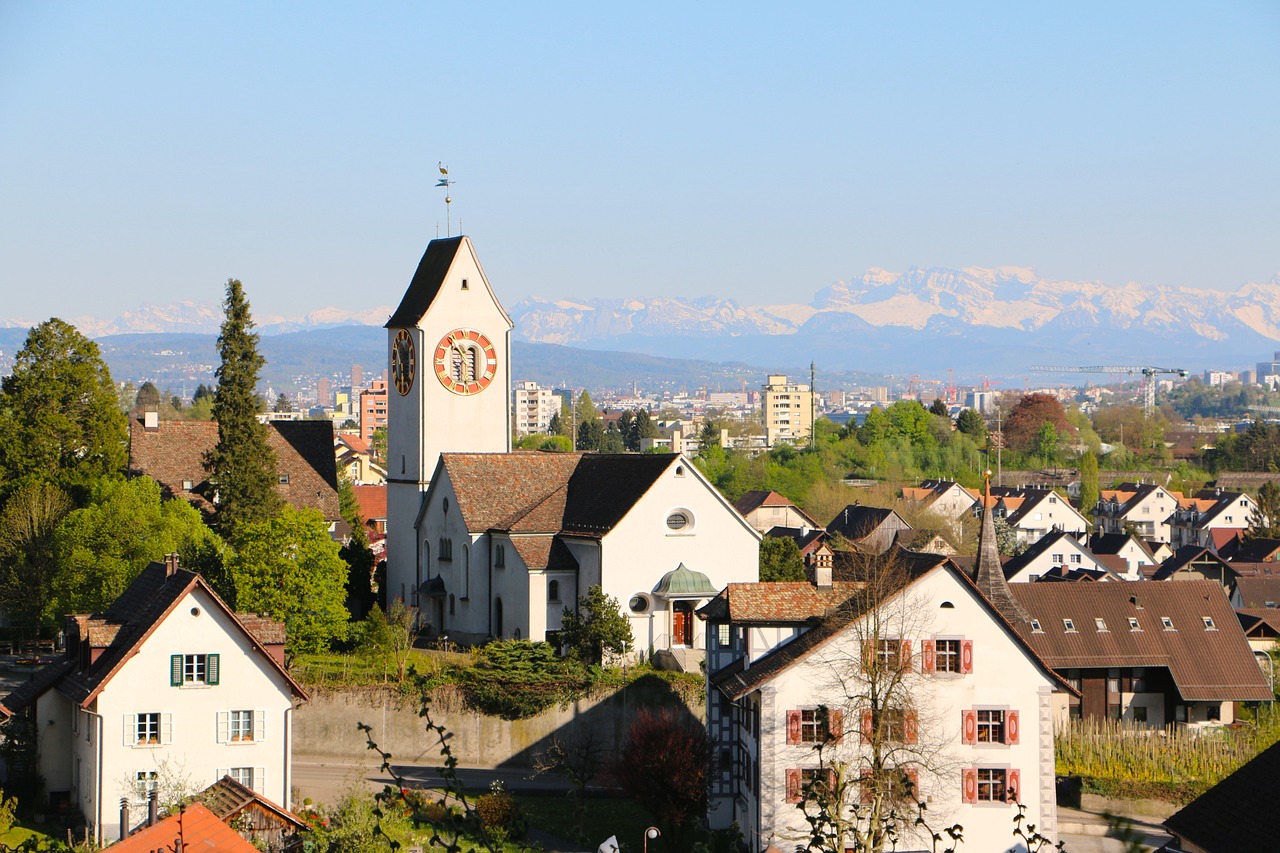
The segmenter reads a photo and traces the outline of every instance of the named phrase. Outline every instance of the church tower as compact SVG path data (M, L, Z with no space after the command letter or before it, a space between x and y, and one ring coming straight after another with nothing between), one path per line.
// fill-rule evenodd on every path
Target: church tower
M400 304L387 323L389 360L387 481L388 485L388 595L414 603L412 584L419 558L415 524L425 492L441 452L509 452L511 448L511 396L510 341L513 323L493 293L468 237L462 236L431 241Z

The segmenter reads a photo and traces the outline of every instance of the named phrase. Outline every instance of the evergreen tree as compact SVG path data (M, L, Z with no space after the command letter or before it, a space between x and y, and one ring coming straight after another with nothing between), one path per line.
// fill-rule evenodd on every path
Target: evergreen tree
M217 524L224 536L235 544L241 525L269 520L279 512L281 501L275 489L277 474L276 458L268 443L268 428L257 421L258 401L256 388L264 359L257 350L258 335L252 332L253 322L241 282L231 279L226 284L225 317L218 340L221 363L216 373L219 383L214 394L213 415L218 424L218 443L205 457L205 466L216 485L218 498Z
M602 663L605 653L622 654L631 646L633 639L628 619L622 614L617 599L605 594L600 585L594 585L577 601L577 611L565 607L562 617L562 628L564 641L569 653L586 663Z
M605 430L602 435L598 450L603 453L621 453L626 451L625 443L621 433L612 424L609 429Z
M277 398L273 410L276 413L290 413L294 410L292 405L284 393L280 393Z
M161 396L159 391L155 385L149 381L145 381L138 391L134 403L133 409L137 412L158 411L161 401Z
M949 417L949 412L947 404L942 398L938 397L933 400L929 408L930 413L938 416Z
M636 451L642 450L644 440L658 437L659 433L658 427L653 421L647 410L639 409L636 414L631 426L632 442Z
M628 451L639 452L639 447L633 440L633 434L634 412L630 410L624 410L619 417L617 424L617 429L623 441L624 449Z
M127 422L107 368L96 344L69 324L55 317L33 328L14 358L12 373L0 382L0 469L10 488L23 480L54 483L78 496L98 477L122 472L126 462Z
M599 419L582 421L578 425L578 429L576 445L576 450L593 451L599 450L604 436L604 430Z
M1260 488L1257 497L1257 508L1251 511L1248 521L1247 537L1251 539L1256 538L1280 539L1280 484L1273 480L1265 482Z

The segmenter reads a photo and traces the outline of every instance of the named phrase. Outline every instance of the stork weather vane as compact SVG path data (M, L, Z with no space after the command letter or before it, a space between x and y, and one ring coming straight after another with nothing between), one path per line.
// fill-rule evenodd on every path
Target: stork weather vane
M447 237L451 237L451 225L450 210L451 198L449 189L455 182L449 179L449 173L447 168L443 165L442 161L438 161L438 168L441 175L434 187L441 188L445 188L446 192L445 198L446 210L446 225Z

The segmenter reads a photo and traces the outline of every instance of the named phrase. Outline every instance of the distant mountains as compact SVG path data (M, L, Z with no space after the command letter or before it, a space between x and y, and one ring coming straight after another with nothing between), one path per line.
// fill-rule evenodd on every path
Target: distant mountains
M625 385L652 375L684 374L695 388L718 377L724 383L770 371L799 372L813 360L823 372L942 376L952 367L957 379L1023 377L1034 364L1153 364L1190 369L1238 369L1268 357L1280 346L1280 276L1230 291L1045 279L1022 267L948 269L914 267L901 274L876 269L819 290L811 302L745 306L728 297L522 300L508 307L517 327L517 373L539 381L590 384L579 371L608 368ZM257 315L271 372L284 378L340 371L360 362L368 373L380 372L385 357L383 324L393 308L381 306L353 311L330 307L294 317ZM222 318L218 305L185 302L163 306L144 306L107 322L93 317L72 320L126 370L160 369L164 357L175 361L168 368L191 376L213 368L212 338ZM647 356L651 361L581 356L582 349ZM0 349L11 355L13 329L0 329ZM523 360L539 350L545 344L545 363ZM536 374L552 370L554 379Z

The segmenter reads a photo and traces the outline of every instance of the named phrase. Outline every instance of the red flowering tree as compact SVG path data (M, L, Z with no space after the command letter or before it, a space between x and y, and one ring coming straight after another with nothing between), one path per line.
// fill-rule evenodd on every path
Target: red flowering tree
M704 727L691 715L668 709L657 711L645 709L640 711L632 725L613 770L623 791L637 801L654 819L669 849L675 851L688 850L692 839L691 830L697 820L705 814L707 805L707 772L712 752L710 740Z
M1039 450L1040 433L1046 423L1052 425L1059 439L1075 434L1075 430L1068 422L1064 408L1056 397L1042 392L1023 396L1010 412L1004 426L1006 446L1020 451L1033 453Z

